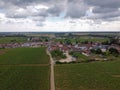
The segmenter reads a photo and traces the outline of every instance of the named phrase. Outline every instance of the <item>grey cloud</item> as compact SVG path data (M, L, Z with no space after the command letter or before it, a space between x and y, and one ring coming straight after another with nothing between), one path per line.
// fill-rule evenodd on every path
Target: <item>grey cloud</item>
M120 0L84 0L87 4L96 6L105 7L116 8L120 7Z
M113 17L114 19L116 16L116 18L120 16L120 12L116 11L117 12L112 13L114 12L103 13L105 14L101 13L92 15L94 16L88 17L91 19L96 20L100 19L99 20L101 19L102 20L110 20L110 19L114 21ZM115 18L115 20L116 20L116 19Z
M52 6L50 6L49 10L48 8L48 13L53 16L59 16L63 11L64 13L67 6L66 4L67 0L51 0L52 4Z
M49 9L48 8L48 13L54 16L59 16L62 11L63 10L61 6L54 5L54 6Z
M96 18L100 19L104 19L102 18L106 19L110 18L119 17L120 15L120 10L117 9L119 8L112 8L100 7L96 7L93 9L93 13L97 16ZM98 15L96 15L96 14L97 14Z
M72 0L74 1L70 0L68 2L67 8L66 17L77 18L79 18L85 16L87 9L88 11L88 7L85 3L84 4L82 0Z
M40 27L44 26L45 24L40 22L39 21L36 25Z
M107 13L103 15L101 15L101 18L105 19L110 18L119 17L120 15L120 11L115 11L117 12L112 13L114 12Z
M36 17L29 17L34 21L44 21L45 19L45 17L38 16Z
M36 17L34 16L38 17L37 16L47 17L48 15L47 10L45 9L38 9L35 11L31 9L34 7L30 7L26 8L12 8L6 11L6 17L11 18L22 18L33 17L31 16ZM18 10L21 9L23 10L20 12L16 10Z
M32 4L36 3L34 4L39 3L46 3L52 0L1 0L4 1L6 3L10 3L17 6L24 6Z
M113 18L118 17L120 16L120 10L118 10L120 7L120 0L85 0L83 1L89 5L89 6L94 7L92 11L94 14L92 17L89 18L96 19L102 19L103 20L104 19L105 20Z
M106 8L100 7L96 7L94 8L93 9L93 13L103 13L104 14L105 13L118 11L118 9L114 8Z
M69 23L77 23L74 21L69 21Z
M46 17L49 15L47 14L54 16L58 16L62 11L64 6L61 4L64 4L64 1L56 0L56 2L53 0L3 0L0 2L6 3L6 5L1 5L0 3L0 5L2 8L2 9L4 8L6 16L10 18L25 18L29 16L42 16ZM32 11L27 9L27 6L31 6L35 5L34 6L38 4L45 5L46 5L50 8L48 10L42 9L40 9L36 12L32 12ZM21 13L15 11L18 9L21 8L25 9L25 12Z
M0 9L3 9L5 14L7 18L13 18L17 19L22 18L26 18L33 17L32 20L37 21L39 20L44 22L45 18L49 16L49 15L55 17L53 16L58 16L62 13L66 13L65 18L67 18L69 17L73 19L78 19L83 17L87 17L86 14L90 7L94 7L92 11L93 15L88 17L94 20L97 19L107 20L108 18L112 18L119 17L120 15L120 10L117 9L120 8L120 0L1 0L0 3ZM46 9L39 9L36 11L32 11L32 8L28 8L28 6L35 6L39 4L44 5L45 5L49 7L46 11ZM16 11L20 8L24 9L24 11L22 12L18 12ZM40 19L42 17L44 20ZM37 17L36 19L34 18ZM39 16L40 18L38 18Z

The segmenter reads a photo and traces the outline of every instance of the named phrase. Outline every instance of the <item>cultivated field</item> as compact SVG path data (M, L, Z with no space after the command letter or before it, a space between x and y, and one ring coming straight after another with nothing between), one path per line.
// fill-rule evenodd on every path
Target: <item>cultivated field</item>
M25 37L0 37L0 43L5 43L18 42L23 42L27 41L27 38Z
M46 55L46 51L44 47L42 48L20 48L10 49L2 50L2 53L4 54L0 54L0 64L49 64L49 58L47 54Z
M47 66L0 66L0 90L49 90L49 67Z
M2 53L0 55L0 90L50 90L50 80L49 82L50 76L49 59L48 55L45 52L46 48L18 48L14 49L6 49L1 51Z
M70 40L72 42L77 42L75 41L80 42L86 42L84 41L93 42L102 42L109 41L109 38L96 37L88 36L82 36L76 39L77 38L68 38L68 40ZM55 39L55 41L65 42L66 39Z
M55 68L55 78L56 90L120 90L120 60L116 60L118 61L99 62L84 63L76 64L70 64L56 65Z

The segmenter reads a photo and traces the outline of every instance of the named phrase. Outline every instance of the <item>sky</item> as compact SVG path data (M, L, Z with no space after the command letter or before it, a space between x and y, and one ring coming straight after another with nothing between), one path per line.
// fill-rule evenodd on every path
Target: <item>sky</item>
M120 31L120 0L0 0L0 32L79 32L83 32L104 31Z

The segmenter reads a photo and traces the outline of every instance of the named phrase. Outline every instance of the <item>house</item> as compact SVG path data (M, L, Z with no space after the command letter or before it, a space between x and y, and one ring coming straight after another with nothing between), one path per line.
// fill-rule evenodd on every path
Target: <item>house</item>
M60 50L64 52L68 51L70 49L65 45L62 46L64 47L60 47Z
M108 50L109 46L110 45L100 45L99 48L100 48L102 52L106 52Z
M83 51L79 48L80 49L76 48L72 48L71 51L76 52L80 52L81 53Z
M59 49L57 46L53 45L48 47L49 51L51 51Z

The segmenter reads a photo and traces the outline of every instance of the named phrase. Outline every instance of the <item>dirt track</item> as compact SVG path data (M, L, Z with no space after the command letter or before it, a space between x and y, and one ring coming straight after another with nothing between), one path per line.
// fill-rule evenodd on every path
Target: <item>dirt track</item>
M55 90L55 86L54 77L54 61L51 55L48 50L46 51L50 58L51 64L50 62L51 66L50 65L51 69L51 73L50 78L51 90Z

